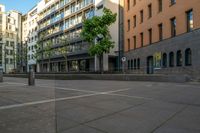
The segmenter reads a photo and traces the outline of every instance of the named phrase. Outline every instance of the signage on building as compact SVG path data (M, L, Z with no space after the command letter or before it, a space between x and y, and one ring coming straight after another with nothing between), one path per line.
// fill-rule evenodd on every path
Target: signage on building
M162 65L161 66L162 62L162 53L161 52L157 52L155 53L154 54L154 69L161 69Z
M122 62L124 62L126 61L126 57L122 57L121 61L122 59Z

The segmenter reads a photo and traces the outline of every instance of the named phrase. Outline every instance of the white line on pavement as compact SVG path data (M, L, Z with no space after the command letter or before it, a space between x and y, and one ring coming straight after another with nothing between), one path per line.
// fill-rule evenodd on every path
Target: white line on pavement
M109 93L119 92L131 89L129 88L125 88L127 89L122 89L113 91L101 92L96 92L92 94L81 95L77 96L68 97L53 99L44 100L40 101L31 102L18 104L3 106L0 107L0 110L2 110L14 108L28 106L40 104L53 102L60 101L75 99L80 98L93 96L98 95L111 94ZM75 90L77 89L69 89L71 90ZM76 90L78 91L80 91L80 90Z

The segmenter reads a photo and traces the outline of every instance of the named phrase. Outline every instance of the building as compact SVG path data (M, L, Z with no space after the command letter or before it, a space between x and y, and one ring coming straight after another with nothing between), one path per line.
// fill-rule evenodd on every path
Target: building
M1 54L0 59L1 57L0 65L2 66L3 70L5 73L9 73L17 70L17 61L18 55L17 51L18 47L21 43L21 13L18 12L13 10L8 12L5 12L5 7L4 5L0 5L0 46Z
M50 59L48 57L46 52L43 52L39 61L40 71L44 71L61 72L65 71L65 59L61 53L57 49L63 46L63 40L67 40L68 44L67 49L68 49L67 53L68 67L70 71L98 71L98 60L96 57L92 57L88 55L88 51L89 45L80 38L80 34L82 27L82 20L90 18L96 15L101 15L103 7L106 7L110 9L114 12L118 13L119 8L118 1L114 0L42 0L37 4L38 12L38 23L39 27L38 34L40 42L43 48L50 44L54 45L52 47L53 54L52 52ZM112 37L115 42L115 47L111 50L110 54L104 54L104 71L112 70L116 68L118 53L119 31L118 18L117 22L110 27ZM50 60L50 68L48 65Z
M25 15L22 17L24 18L22 23L23 27L23 38L22 36L24 46L25 46L23 51L27 50L27 53L26 51L27 56L25 56L27 61L27 70L28 72L31 68L36 72L37 72L36 59L35 54L36 50L35 52L35 46L37 42L38 37L37 34L38 27L37 20L38 17L37 12L37 6L34 7Z
M127 61L126 65L129 73L146 73L151 74L155 73L168 74L173 74L178 73L183 74L200 74L200 60L198 59L200 56L200 44L199 46L200 38L200 4L199 0L147 0L126 0L124 10L124 30L125 56L127 57Z

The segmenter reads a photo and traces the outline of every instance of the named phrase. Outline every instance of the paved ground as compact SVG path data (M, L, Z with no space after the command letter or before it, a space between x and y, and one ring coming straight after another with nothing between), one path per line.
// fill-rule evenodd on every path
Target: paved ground
M156 83L150 82L136 82L114 81L69 81L37 80L35 87L30 87L26 85L26 79L14 78L4 78L4 83L0 83L0 133L154 133L200 133L200 84L194 84Z

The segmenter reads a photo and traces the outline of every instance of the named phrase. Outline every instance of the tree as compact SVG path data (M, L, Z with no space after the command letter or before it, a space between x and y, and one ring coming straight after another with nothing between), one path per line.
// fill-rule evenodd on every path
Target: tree
M112 12L110 9L104 8L103 11L103 15L101 16L95 16L90 19L88 19L84 20L83 24L83 28L81 33L81 37L90 44L89 53L92 56L97 56L99 59L99 65L100 71L102 74L103 70L103 54L105 53L109 53L111 48L115 47L113 46L114 42L110 40L112 39L110 34L109 27L111 25L116 21L116 18L117 14Z
M69 51L68 47L67 47L69 43L68 39L66 38L62 39L61 38L60 42L62 45L63 46L57 49L57 50L65 59L65 71L68 72L68 60L67 55Z
M45 57L49 58L48 59L48 63L47 72L50 72L50 64L51 58L53 54L53 50L52 49L53 43L50 41L48 41L44 47L43 45L43 50Z
M36 41L38 42L34 45L34 49L33 54L34 52L33 56L36 61L37 64L42 58L42 50L41 52L42 48L40 41ZM41 71L43 71L43 63L42 66Z

